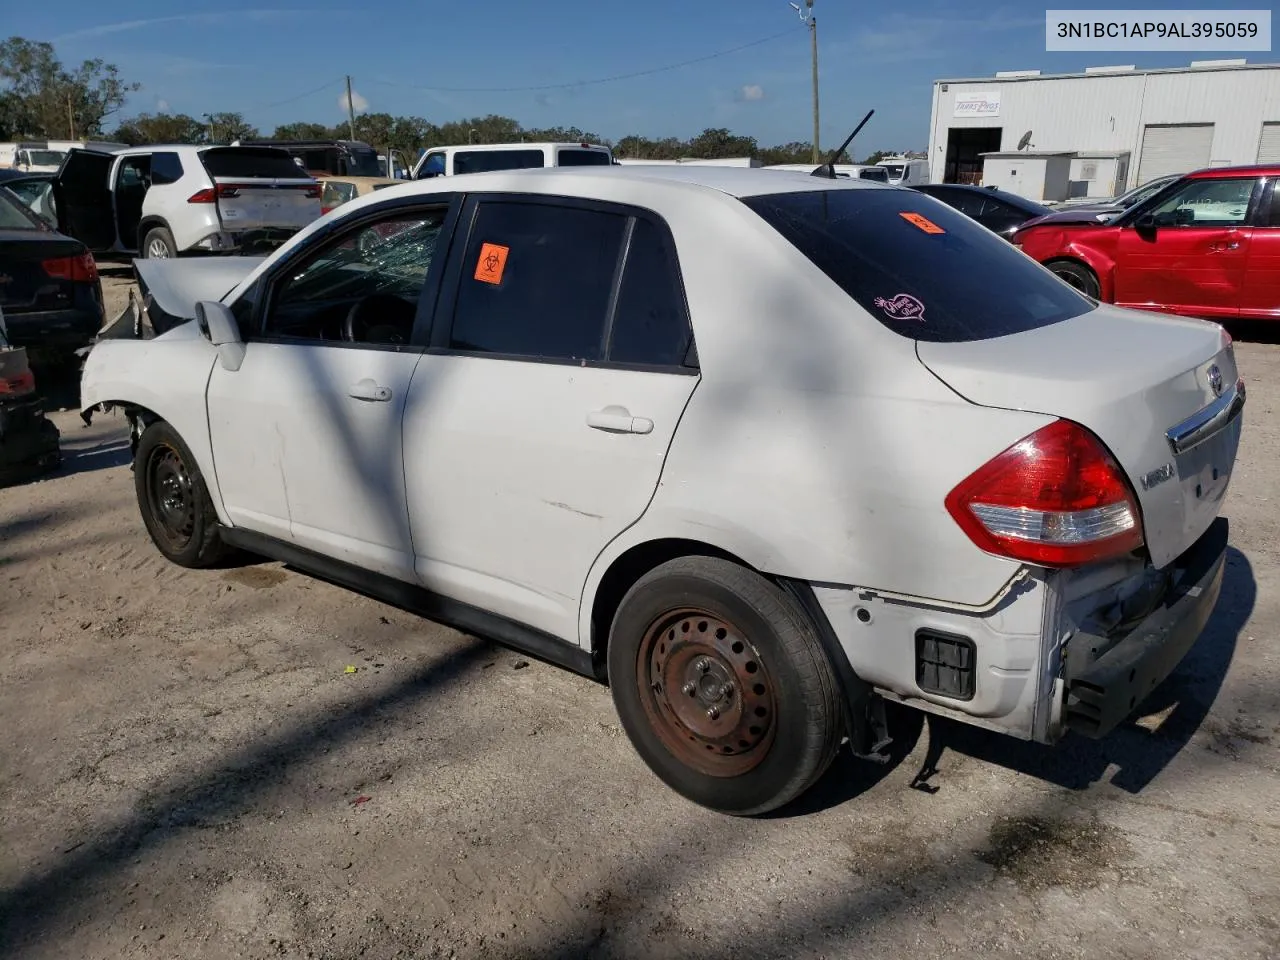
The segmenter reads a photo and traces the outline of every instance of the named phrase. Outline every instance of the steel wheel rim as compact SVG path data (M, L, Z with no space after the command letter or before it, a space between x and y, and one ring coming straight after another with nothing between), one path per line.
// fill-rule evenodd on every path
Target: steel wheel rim
M180 550L188 546L194 533L196 513L194 484L186 465L178 451L165 443L155 447L148 459L145 478L149 509L161 536L172 549Z
M169 258L169 249L166 243L158 237L149 241L147 253L149 258L158 259Z
M680 762L705 775L724 778L742 776L760 764L771 750L776 730L776 687L763 658L742 631L726 619L695 608L673 610L656 618L645 632L637 657L637 687L650 725L663 744Z

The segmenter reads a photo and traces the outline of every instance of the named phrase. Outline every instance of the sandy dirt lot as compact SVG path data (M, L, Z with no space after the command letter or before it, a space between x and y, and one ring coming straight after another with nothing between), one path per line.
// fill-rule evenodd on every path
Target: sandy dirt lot
M1280 955L1280 514L1280 346L1244 342L1237 347L1250 392L1245 441L1228 502L1233 538L1225 591L1206 635L1137 721L1099 744L1074 738L1051 750L941 723L902 724L914 747L900 764L876 769L844 759L800 806L755 822L722 817L680 800L645 769L620 731L606 688L271 563L196 573L163 562L138 519L122 419L106 416L85 429L73 410L56 413L68 461L46 481L0 491L0 958L101 958L686 957L704 960L775 957L1273 958Z

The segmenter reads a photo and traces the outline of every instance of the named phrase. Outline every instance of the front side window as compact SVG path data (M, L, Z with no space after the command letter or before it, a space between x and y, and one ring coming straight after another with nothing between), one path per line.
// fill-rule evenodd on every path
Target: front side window
M364 224L330 241L294 268L276 286L263 328L265 337L323 341L333 344L405 345L409 342L417 310L418 301L434 258L447 211L444 207L426 211L400 212L375 222Z
M454 173L459 174L505 170L540 168L545 165L545 158L542 149L512 149L508 150L459 151L454 154Z
M900 335L923 341L946 342L983 340L1047 326L1091 311L1095 305L999 236L950 208L914 191L876 191L833 188L808 192L755 196L743 201L879 322Z
M1150 213L1157 226L1174 227L1227 227L1243 225L1247 219L1250 198L1256 182L1253 178L1243 179L1204 179L1190 181L1162 202L1157 203Z
M446 171L446 158L444 153L432 153L427 156L422 168L422 177L432 177L444 175Z
M623 215L553 204L492 201L478 204L465 250L449 345L454 350L520 357L580 361L601 360L606 320L626 219Z

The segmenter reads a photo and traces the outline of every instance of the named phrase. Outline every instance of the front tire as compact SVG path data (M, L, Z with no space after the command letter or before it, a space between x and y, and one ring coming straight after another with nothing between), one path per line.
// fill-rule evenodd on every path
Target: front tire
M1100 300L1100 285L1097 275L1088 266L1074 261L1062 260L1052 262L1047 265L1052 272L1083 294L1095 300Z
M144 236L141 253L143 258L150 259L165 259L177 257L177 248L171 232L166 227L153 227Z
M145 429L138 443L134 473L136 495L145 526L157 549L171 562L189 568L202 568L214 565L226 557L227 549L220 537L220 527L204 480L189 449L175 430L164 421L157 421Z
M622 726L642 758L664 782L693 802L733 816L759 815L785 805L808 789L828 768L840 743L844 727L838 683L813 625L788 595L756 573L724 559L694 556L674 559L643 576L624 597L612 624L608 652L609 683Z

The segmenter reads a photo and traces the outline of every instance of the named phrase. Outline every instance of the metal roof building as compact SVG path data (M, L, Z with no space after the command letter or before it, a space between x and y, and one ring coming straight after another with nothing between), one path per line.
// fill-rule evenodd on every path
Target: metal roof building
M1091 67L1078 74L1042 75L1037 71L1009 71L990 78L939 80L934 82L929 147L930 171L932 182L979 182L985 153L1024 151L1072 154L1072 195L1106 196L1165 174L1212 166L1280 161L1280 64L1249 64L1243 60L1194 61L1187 67L1139 70L1131 66ZM1089 173L1109 181L1092 183Z

